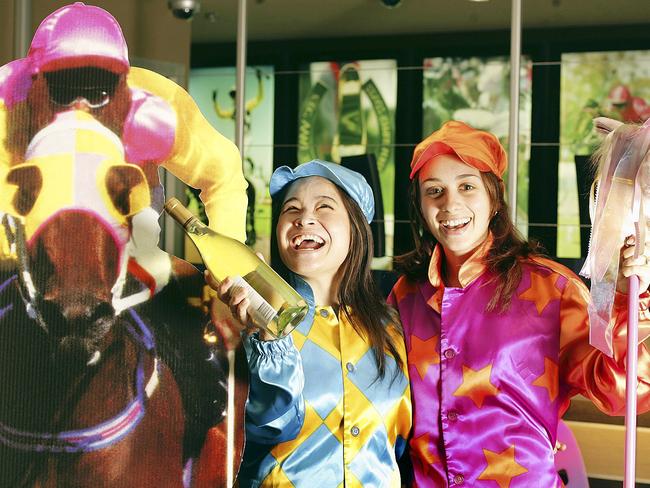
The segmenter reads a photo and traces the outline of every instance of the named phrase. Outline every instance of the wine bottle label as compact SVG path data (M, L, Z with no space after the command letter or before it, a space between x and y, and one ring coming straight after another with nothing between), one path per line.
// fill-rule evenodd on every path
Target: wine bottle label
M277 312L252 286L241 277L238 276L234 277L233 292L235 288L241 288L246 290L250 304L247 310L252 321L258 326L265 328L275 317Z

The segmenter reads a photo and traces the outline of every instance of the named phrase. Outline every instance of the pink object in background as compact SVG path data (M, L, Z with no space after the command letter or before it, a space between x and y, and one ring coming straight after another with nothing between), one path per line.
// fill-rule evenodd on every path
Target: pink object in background
M564 421L560 420L558 424L557 436L558 442L566 445L566 449L557 452L555 456L555 465L559 473L565 472L568 480L567 488L589 488L588 479L585 464L575 437L570 429Z

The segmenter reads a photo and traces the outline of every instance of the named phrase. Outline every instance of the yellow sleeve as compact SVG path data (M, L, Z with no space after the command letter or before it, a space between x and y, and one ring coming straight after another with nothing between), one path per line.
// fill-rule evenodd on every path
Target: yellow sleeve
M11 156L6 146L7 140L7 109L3 101L0 98L0 212L7 212L12 208L10 205L10 196L14 194L13 187L9 188L6 182L6 177L11 165Z
M6 178L10 163L10 155L6 149L7 125L7 110L4 102L0 99L0 217L11 209L10 204L10 197L13 193L13 189L9 188L6 182ZM4 233L0 228L0 268L3 260L10 255L9 246Z
M192 98L185 90L172 81L159 74L145 69L132 67L129 72L128 82L131 87L143 89L166 100L172 107L177 115L176 134L171 156L162 165L189 186L200 190L200 198L204 204L210 227L216 231L244 242L245 238L247 198L246 193L247 184L243 174L241 158L237 147L209 124Z

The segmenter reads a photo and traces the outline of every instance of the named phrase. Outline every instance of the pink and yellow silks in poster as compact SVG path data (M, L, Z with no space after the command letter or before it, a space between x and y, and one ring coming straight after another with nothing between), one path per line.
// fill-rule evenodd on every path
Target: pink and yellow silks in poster
M202 294L203 280L196 268L158 249L158 217L164 198L158 175L160 165L200 191L212 228L243 241L245 227L246 185L237 148L207 123L190 97L180 86L151 71L130 67L126 43L116 20L105 10L76 2L53 12L38 27L27 56L0 67L0 382L4 389L0 402L0 486L110 486L225 486L238 468L243 440L243 406L246 396L245 379L228 384L228 353L222 341L205 342L203 336L208 319L201 308L193 305Z

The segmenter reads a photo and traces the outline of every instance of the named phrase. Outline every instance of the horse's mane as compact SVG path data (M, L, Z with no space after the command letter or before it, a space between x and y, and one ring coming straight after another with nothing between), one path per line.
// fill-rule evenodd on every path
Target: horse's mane
M641 127L641 124L629 123L622 123L614 128L609 124L601 123L596 119L594 123L597 131L605 135L604 139L594 152L591 158L592 169L596 179L600 178L600 174L606 163L611 156L614 145L622 138L632 140L636 135ZM613 122L611 119L605 119Z

